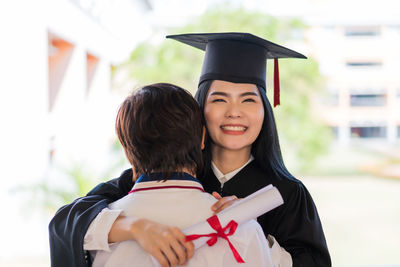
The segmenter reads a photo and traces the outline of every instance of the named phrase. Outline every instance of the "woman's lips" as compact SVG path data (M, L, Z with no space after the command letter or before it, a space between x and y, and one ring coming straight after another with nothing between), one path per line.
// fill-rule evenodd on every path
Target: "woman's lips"
M247 129L247 127L242 125L224 125L220 126L221 130L226 134L235 135L239 135L244 134Z

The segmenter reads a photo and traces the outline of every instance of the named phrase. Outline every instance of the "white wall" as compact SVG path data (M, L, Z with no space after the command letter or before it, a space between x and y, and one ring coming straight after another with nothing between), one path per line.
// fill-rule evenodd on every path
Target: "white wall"
M114 137L114 120L120 97L113 95L111 89L111 63L117 63L128 56L135 43L146 37L136 33L148 31L148 25L133 24L134 21L140 21L140 15L131 1L118 1L126 8L118 13L118 6L112 5L113 12L106 15L111 22L113 16L119 16L116 20L121 26L102 23L98 20L94 20L74 4L66 0L15 0L11 1L0 1L0 175L0 203L4 203L0 231L3 242L0 246L0 266L29 266L35 266L37 257L39 266L48 266L48 248L47 225L51 216L36 212L24 196L12 190L41 181L48 172L50 147L54 147L57 165L68 167L70 163L83 162L95 170L106 167L107 152ZM49 32L74 45L73 53L66 71L52 112L48 112L48 78L48 36ZM97 69L92 81L90 92L86 95L86 52L99 58ZM17 258L25 264L14 265ZM57 181L58 177L50 177L53 181Z

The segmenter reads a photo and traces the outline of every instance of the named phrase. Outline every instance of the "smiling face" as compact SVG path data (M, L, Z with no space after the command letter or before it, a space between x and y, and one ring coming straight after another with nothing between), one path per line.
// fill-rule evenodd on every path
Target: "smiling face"
M204 113L209 134L213 142L214 149L225 150L242 151L250 155L252 143L257 139L262 127L264 116L264 109L261 97L257 86L253 84L235 83L217 80L212 82L207 95L204 107Z

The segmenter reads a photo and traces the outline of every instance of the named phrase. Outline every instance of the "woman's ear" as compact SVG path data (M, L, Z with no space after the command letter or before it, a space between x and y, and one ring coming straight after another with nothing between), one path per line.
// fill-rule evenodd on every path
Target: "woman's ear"
M203 127L202 134L201 149L202 150L204 150L205 146L205 141L206 129L204 125Z

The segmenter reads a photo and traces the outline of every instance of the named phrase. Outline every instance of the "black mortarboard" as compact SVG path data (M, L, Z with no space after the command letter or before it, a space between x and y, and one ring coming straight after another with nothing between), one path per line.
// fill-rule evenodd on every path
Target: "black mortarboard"
M279 83L278 58L306 58L304 55L269 41L248 33L227 32L225 33L201 33L191 34L169 35L167 37L200 49L206 51L199 84L207 80L223 80L238 83L252 83L260 86L266 89L266 59L274 59L274 106L279 105Z

